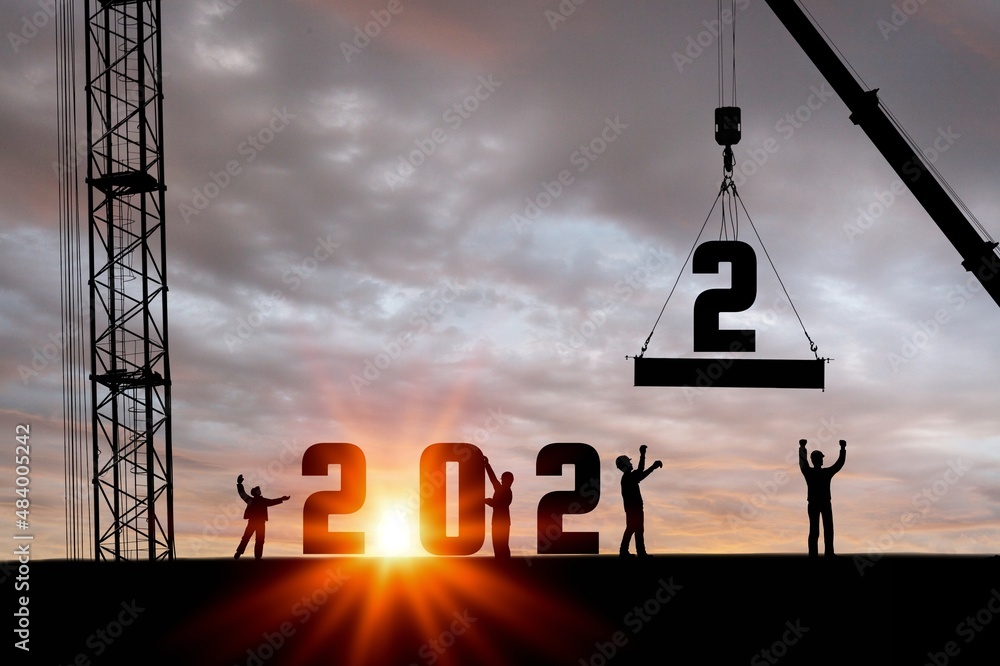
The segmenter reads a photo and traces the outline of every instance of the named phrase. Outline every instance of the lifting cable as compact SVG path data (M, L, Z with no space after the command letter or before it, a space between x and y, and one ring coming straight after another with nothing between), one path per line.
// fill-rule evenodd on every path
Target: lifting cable
M77 165L80 153L77 143L76 68L75 13L73 0L58 0L56 8L57 53L58 178L60 261L60 286L62 350L63 440L65 499L65 544L67 559L81 559L89 552L91 531L89 422L90 417L86 371L85 333L88 329L86 314L89 310L84 301L82 252Z
M838 57L842 62L852 73L864 88L868 90L869 86L850 62L818 21L814 17L805 5L800 2L795 2L808 18L813 27L821 34L824 40L836 53Z
M716 110L716 142L725 147L723 154L723 180L711 209L706 217L651 330L636 358L642 358L670 299L673 295L684 272L720 199L724 199L721 208L722 218L719 239L724 240L739 240L739 211L742 209L803 331L813 353L819 358L817 346L810 336L772 259L737 190L733 177L735 158L731 146L739 142L741 131L741 121L740 110L736 105L736 0L731 0L732 51L731 102L727 107L725 97L725 65L724 40L721 35L723 23L723 0L718 0L717 6L720 35L718 42L718 82L719 106ZM727 208L729 213L727 224Z
M990 233L980 222L972 211L935 166L929 159L923 159L923 163L927 169L946 191L951 199L959 207L980 233L984 240L991 243L995 242ZM904 138L915 155L923 157L923 153L916 142L901 123L880 98L877 102L886 116Z
M640 352L635 358L642 358L644 353L668 303L674 292L694 252L712 214L724 190L720 190L693 244L692 245L672 287L650 332L644 343ZM626 356L626 359L630 357Z
M723 182L718 194L689 251L674 283L639 353L635 358L642 358L647 348L670 299L673 295L683 274L718 203L724 193L731 192L728 201L731 206L734 199L739 205L736 212L741 208L755 235L792 309L809 344L811 350L819 360L818 347L809 334L801 317L770 254L767 250L762 238L747 209L732 179L727 177ZM725 229L725 223L720 234L720 238ZM725 204L722 209L724 217ZM738 239L734 234L734 241Z
M804 334L810 345L810 349L819 360L818 347L808 333L803 322L779 273L769 253L766 248L760 235L734 185L733 188L733 195L738 201L750 225L753 230L768 261L802 329Z
M718 81L719 107L726 106L724 97L725 87L725 50L724 46L725 42L722 36L723 26L725 25L724 16L724 0L717 0L717 23L720 35L717 41L718 63ZM729 9L732 29L731 52L731 106L737 106L736 95L736 0L731 0Z
M673 295L685 270L720 199L724 198L722 208L723 221L720 236L727 233L725 209L728 203L731 209L730 219L733 220L733 232L734 238L739 231L732 205L732 197L723 197L730 189L736 191L731 177L735 161L730 145L726 145L724 152L724 175L721 187L687 255L683 264L652 328L636 358L642 358L670 299ZM724 0L717 0L717 18L719 29L717 52L718 106L720 110L725 106L725 51L722 31L725 24L723 13ZM732 32L732 64L731 89L732 107L736 105L736 54L735 50L736 0L731 0L730 5ZM716 115L716 135L718 140L720 116L717 108Z

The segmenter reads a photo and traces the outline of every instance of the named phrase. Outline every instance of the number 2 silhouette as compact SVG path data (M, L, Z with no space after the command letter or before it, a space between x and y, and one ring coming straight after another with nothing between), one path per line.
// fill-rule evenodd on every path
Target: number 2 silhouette
M694 352L714 352L755 351L755 329L720 329L719 316L720 312L742 312L751 307L755 301L757 292L756 256L752 247L740 241L719 241L704 242L695 251L692 261L693 273L718 273L720 264L726 262L731 263L731 284L730 288L710 289L702 292L695 301L693 321Z

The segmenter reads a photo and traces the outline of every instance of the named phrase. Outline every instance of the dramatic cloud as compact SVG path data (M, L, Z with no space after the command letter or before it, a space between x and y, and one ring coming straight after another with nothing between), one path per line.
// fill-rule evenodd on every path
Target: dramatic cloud
M273 554L301 554L301 503L334 480L300 476L301 452L315 441L351 441L368 459L366 506L336 525L373 531L384 507L407 506L417 490L419 453L432 442L470 441L515 475L512 541L514 553L534 553L537 500L572 481L535 475L535 455L549 442L587 442L602 456L602 498L595 512L566 521L575 529L600 531L602 552L615 552L624 522L614 457L643 445L666 466L645 481L648 548L661 552L802 552L805 547L805 487L794 456L798 438L835 456L837 439L849 440L847 465L833 483L840 551L995 552L1000 464L996 329L1000 310L961 266L959 256L856 125L848 110L762 1L737 1L737 101L743 113L743 139L735 148L737 185L750 217L739 211L739 236L758 251L758 301L746 314L722 321L757 329L760 357L811 359L810 338L828 359L826 390L634 388L629 356L639 352L679 274L681 280L651 338L647 356L691 356L693 299L729 279L680 272L722 182L722 152L711 133L719 86L715 6L709 3L431 2L203 2L162 5L170 326L178 556L230 556L243 522L233 482L239 473L292 502L273 510L268 547ZM6 433L23 421L34 428L33 497L40 555L63 557L63 475L56 157L55 28L53 20L32 22L45 3L17 0L0 9L8 43L1 49L0 320L4 339L0 377ZM831 38L990 232L996 234L1000 38L992 8L977 2L928 3L901 15L896 3L853 1L809 8ZM701 239L719 238L723 212L716 207Z

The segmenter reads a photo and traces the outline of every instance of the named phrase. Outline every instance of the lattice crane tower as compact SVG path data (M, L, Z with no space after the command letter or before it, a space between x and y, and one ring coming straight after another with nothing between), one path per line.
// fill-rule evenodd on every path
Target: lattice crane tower
M171 384L168 352L165 211L162 129L163 107L159 0L85 0L87 133L88 150L87 173L89 223L90 367L94 549L96 559L174 559L174 542L170 390Z

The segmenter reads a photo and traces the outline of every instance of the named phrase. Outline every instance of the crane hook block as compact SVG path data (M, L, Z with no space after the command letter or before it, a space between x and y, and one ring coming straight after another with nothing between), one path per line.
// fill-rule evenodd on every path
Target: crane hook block
M736 144L740 141L741 135L741 109L738 107L721 107L715 109L715 138L717 143L722 146L731 146Z

